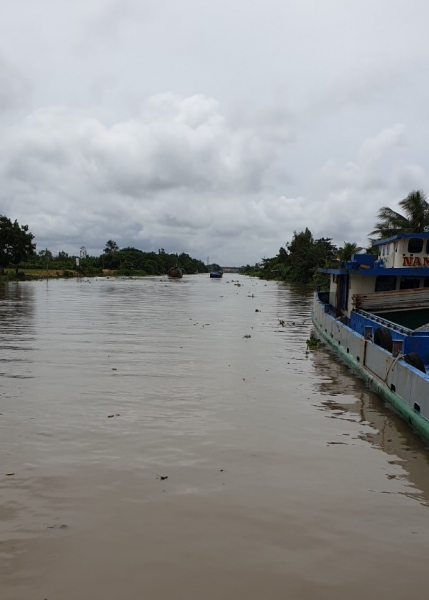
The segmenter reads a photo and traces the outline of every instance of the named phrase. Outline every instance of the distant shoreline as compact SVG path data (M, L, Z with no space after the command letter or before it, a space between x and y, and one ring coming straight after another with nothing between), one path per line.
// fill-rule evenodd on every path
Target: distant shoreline
M98 273L87 274L76 270L66 269L45 270L39 269L26 269L15 271L15 269L5 269L4 275L0 276L0 282L19 281L28 281L50 279L72 279L82 277L114 277L125 276L123 275L118 275L116 270L103 269ZM149 275L134 274L135 277L145 277Z

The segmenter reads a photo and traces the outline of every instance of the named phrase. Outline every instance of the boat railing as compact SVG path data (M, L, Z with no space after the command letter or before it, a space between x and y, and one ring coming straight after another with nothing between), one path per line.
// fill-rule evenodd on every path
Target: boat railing
M362 310L357 311L353 310L350 319L350 327L355 331L361 335L367 337L368 329L371 333L371 339L375 335L375 331L379 328L385 328L389 330L394 344L399 342L403 343L401 352L404 354L413 353L417 353L424 364L429 364L429 331L421 331L413 330L388 320L384 318Z
M401 325L395 323L384 318L363 310L364 309L360 309L354 312L366 318L392 330L397 331L407 336L412 336L415 334L414 330L408 328Z

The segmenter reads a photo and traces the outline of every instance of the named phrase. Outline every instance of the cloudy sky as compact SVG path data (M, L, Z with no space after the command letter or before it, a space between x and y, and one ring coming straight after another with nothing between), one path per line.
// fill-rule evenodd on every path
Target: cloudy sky
M187 252L194 257L227 265L251 264L273 255L297 232L309 227L315 237L331 237L339 245L346 241L365 245L381 205L393 207L414 188L429 191L428 157L429 133L429 2L423 0L17 0L2 3L0 26L0 213L29 225L38 248L77 254L82 244L93 254L101 252L107 240L149 251L163 247L168 252Z

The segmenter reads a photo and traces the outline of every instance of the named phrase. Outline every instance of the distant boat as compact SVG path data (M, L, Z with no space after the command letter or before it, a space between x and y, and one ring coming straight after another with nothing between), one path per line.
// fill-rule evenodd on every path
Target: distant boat
M170 267L167 274L170 278L182 278L184 273L184 269L183 269L177 265Z
M211 272L210 273L210 278L222 278L223 274L223 272L220 268L219 270L215 270Z

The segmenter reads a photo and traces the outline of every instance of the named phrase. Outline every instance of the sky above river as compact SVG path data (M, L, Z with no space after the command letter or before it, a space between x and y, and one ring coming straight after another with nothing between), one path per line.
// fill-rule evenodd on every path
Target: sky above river
M121 247L132 246L148 251L186 252L194 257L228 266L247 264L275 255L294 233L308 227L315 237L331 237L338 246L345 241L365 246L380 206L393 207L413 189L428 191L429 87L428 0L56 0L18 0L2 4L0 27L0 213L29 225L39 249L77 253L83 244L91 254L100 254L109 238Z

